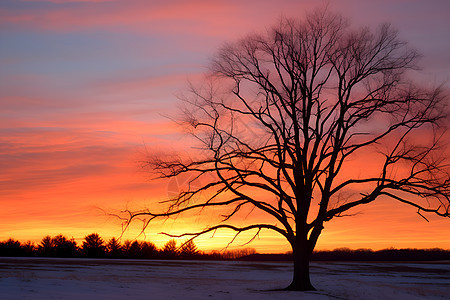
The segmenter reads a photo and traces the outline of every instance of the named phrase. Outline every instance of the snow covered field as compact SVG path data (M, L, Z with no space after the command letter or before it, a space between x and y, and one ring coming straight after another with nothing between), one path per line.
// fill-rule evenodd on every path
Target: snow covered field
M0 258L0 299L167 299L294 299L450 299L450 262L424 263L388 263L318 262L312 263L312 280L318 292L304 292L268 291L289 285L292 274L290 263L250 262L134 260L64 259L34 258Z

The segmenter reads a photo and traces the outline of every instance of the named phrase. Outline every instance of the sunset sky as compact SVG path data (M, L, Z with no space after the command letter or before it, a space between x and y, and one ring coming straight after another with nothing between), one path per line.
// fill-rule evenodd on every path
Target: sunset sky
M178 94L186 88L188 80L196 80L206 70L211 57L223 43L234 40L254 31L262 31L282 16L303 17L305 9L313 9L320 1L296 0L197 0L191 1L173 0L1 0L0 5L0 241L11 237L38 242L45 235L63 234L81 241L85 235L96 232L106 239L121 235L120 221L109 214L125 209L138 209L166 199L176 185L165 181L151 181L148 174L141 169L139 161L144 160L146 151L172 151L180 148L181 131L167 118L177 114ZM379 1L331 0L328 8L350 18L355 26L366 25L375 26L383 22L391 22L403 38L422 53L420 82L450 85L450 0L383 0ZM430 216L429 224L417 214L414 208L382 200L375 204L355 209L356 216L336 219L328 223L318 245L318 249L332 249L340 247L381 249L387 247L450 248L450 220ZM194 224L208 224L208 216L190 216L157 223L147 229L145 238L161 246L168 238L157 233L163 231L178 233L194 228ZM283 252L289 250L282 238L270 232L262 232L259 239L250 245L260 252ZM203 250L224 248L232 236L231 232L224 231L198 239L197 244ZM132 239L138 237L140 224L136 223L123 237ZM236 246L247 241L243 239L236 242Z

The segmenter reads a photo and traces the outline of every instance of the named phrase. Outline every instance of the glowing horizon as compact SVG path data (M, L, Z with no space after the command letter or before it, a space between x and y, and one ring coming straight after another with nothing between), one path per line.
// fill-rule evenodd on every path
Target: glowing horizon
M178 101L176 95L186 89L187 79L198 79L205 71L210 58L223 43L236 40L253 31L263 31L282 15L304 17L304 10L316 7L316 1L215 1L69 0L5 0L0 5L0 154L0 241L10 237L23 241L39 242L45 235L63 234L79 242L88 234L96 232L106 240L121 235L120 221L108 214L130 207L138 209L166 199L173 186L166 181L151 181L140 165L147 151L174 151L180 148L181 130L165 116L176 116ZM390 21L402 37L423 54L421 81L432 84L447 83L450 77L449 1L434 0L432 5L417 1L380 1L330 0L330 10L341 12L352 20L354 26L365 25L375 26L386 21ZM441 248L450 249L449 221L428 215L430 223L420 217L412 207L381 200L373 204L355 209L356 216L336 219L328 223L316 249L353 248ZM208 222L207 217L191 215L177 220L157 223L146 231L147 239L160 246L169 239L158 232L182 233ZM274 233L262 231L258 240L248 246L260 252L284 252L290 250L286 242ZM232 232L224 231L197 239L196 244L203 250L221 249L228 244ZM141 225L137 222L124 237L132 239L139 235ZM233 244L237 246L248 241L248 234Z

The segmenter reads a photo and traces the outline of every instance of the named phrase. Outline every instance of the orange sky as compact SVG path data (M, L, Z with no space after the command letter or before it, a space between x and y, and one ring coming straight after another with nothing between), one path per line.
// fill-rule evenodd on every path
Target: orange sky
M141 208L166 199L174 185L166 181L150 181L138 162L145 157L146 149L164 151L179 149L180 130L165 117L176 114L177 94L185 88L187 79L195 79L206 70L209 59L223 43L244 36L247 32L263 30L282 16L303 16L304 10L313 7L317 1L280 0L208 1L76 0L72 1L56 0L4 0L0 5L0 241L10 237L38 242L44 235L64 234L80 242L85 235L96 231L106 239L121 234L120 221L107 214L127 208ZM389 20L400 31L400 35L423 53L421 79L436 84L450 80L450 1L374 1L330 0L330 8L351 18L354 24L373 25ZM318 249L331 249L341 247L359 248L412 247L422 248L439 247L450 249L450 220L431 217L427 223L410 207L381 200L376 204L355 208L356 216L336 219L328 223L318 244ZM154 224L146 231L146 238L161 246L168 238L157 234L161 231L180 233L214 221L205 216L192 215ZM271 232L262 232L259 239L250 245L261 252L283 252L289 250L285 241ZM198 239L197 243L203 250L224 248L233 234L225 231ZM125 238L137 238L140 223L125 234ZM236 246L246 242L246 236L235 242Z

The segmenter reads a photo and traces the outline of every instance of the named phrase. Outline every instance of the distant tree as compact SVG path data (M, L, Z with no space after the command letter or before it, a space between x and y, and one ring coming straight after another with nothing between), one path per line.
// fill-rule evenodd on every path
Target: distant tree
M179 252L178 248L177 247L177 242L175 239L171 239L163 246L162 251L164 258L174 258L178 256Z
M152 258L156 258L158 253L158 250L155 244L151 242L147 241L143 241L140 243L141 253L141 258L149 259Z
M12 238L9 238L8 240L1 242L0 243L0 256L9 256L13 257L18 256L24 256L24 251L23 251L21 243L19 241Z
M182 244L180 251L180 257L186 259L192 259L196 257L200 254L198 249L193 240L188 240L188 241Z
M127 258L141 258L142 254L141 250L141 243L138 241L136 240L132 242L131 243L128 248L126 254Z
M256 250L253 248L245 248L241 249L229 250L225 251L221 254L223 259L227 259L234 260L239 259L246 256L254 254L256 254Z
M152 258L156 258L158 254L158 250L156 246L152 243L147 241L139 241L137 240L133 241L127 240L123 243L123 247L124 256L127 258L147 258L145 259Z
M203 86L193 87L185 99L185 118L179 121L197 140L202 150L201 155L149 157L148 166L162 178L191 175L188 185L168 202L167 209L160 212L149 209L132 212L127 222L146 217L147 222L188 212L223 209L223 218L203 229L172 237L192 237L222 229L233 230L237 234L250 231L256 237L261 231L271 230L286 238L293 251L293 278L288 290L314 290L309 276L309 260L326 223L336 217L344 216L350 210L382 198L414 207L424 219L426 213L450 217L450 183L448 155L441 143L447 116L448 98L440 88L424 88L413 83L407 76L415 71L418 54L407 45L388 24L373 31L366 27L355 29L341 16L321 10L308 14L305 20L283 19L264 34L252 34L234 43L226 44L213 59L210 73ZM246 224L232 222L242 213L258 212L260 223L248 220ZM370 153L371 168L365 164Z
M330 251L315 251L312 256L312 260L321 261L422 261L445 260L450 260L450 251L441 249L398 249L392 248L375 251L368 249L361 249L353 250L346 248L340 248Z
M37 249L36 245L32 242L31 241L27 241L27 242L21 244L21 247L24 254L24 256L34 256L36 253Z
M128 258L129 256L131 246L133 242L129 240L125 240L122 245L122 249L123 249L124 256Z
M52 252L52 256L59 257L74 257L78 256L79 252L79 248L78 248L77 244L73 238L69 239L66 237L62 235L58 235L54 237L53 237L51 242L53 246Z
M108 257L114 258L118 258L122 256L124 251L123 252L123 248L119 240L114 237L113 237L107 242L106 247L106 249Z
M55 250L54 247L55 247L54 242L51 236L47 235L42 239L40 244L38 246L38 251L39 255L44 256L51 256L53 255Z
M207 254L203 253L203 256L209 259L214 260L219 260L223 259L222 253L218 252L220 251L215 250L211 251L211 252Z
M85 236L84 240L82 244L82 251L85 256L90 257L104 257L106 253L106 247L103 239L96 233L92 233L92 234Z

